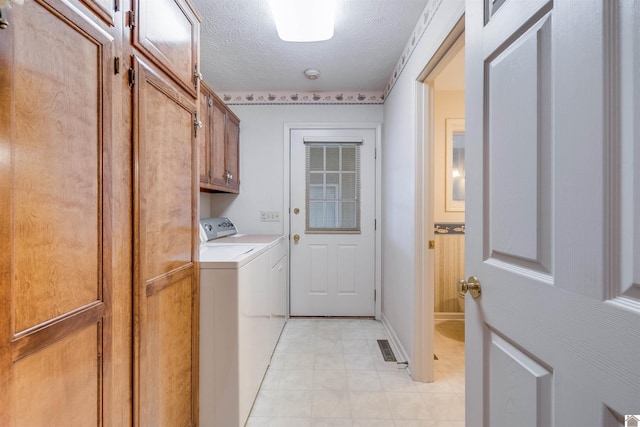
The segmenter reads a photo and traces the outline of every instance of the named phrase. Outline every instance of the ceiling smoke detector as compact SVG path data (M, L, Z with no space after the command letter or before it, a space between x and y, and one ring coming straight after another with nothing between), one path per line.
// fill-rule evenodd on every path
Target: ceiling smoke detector
M308 69L304 71L304 75L305 75L307 79L311 80L315 80L319 78L320 74L320 73L318 70L314 69Z

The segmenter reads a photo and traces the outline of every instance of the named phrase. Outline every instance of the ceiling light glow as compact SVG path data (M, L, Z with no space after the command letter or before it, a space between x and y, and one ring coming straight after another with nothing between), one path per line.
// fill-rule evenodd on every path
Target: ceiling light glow
M335 0L268 0L274 17L278 34L281 39L285 41L298 42L308 42L330 40L333 36L334 32Z

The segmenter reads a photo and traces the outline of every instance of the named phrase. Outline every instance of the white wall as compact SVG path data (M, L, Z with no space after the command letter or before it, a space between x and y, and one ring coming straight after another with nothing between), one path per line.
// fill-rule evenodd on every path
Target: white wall
M289 214L283 211L284 196L283 185L285 161L284 156L284 124L305 123L382 123L382 105L243 105L230 107L240 119L240 194L201 194L201 214L208 207L208 216L227 216L233 220L241 233L276 234L284 233L284 216ZM277 211L281 213L281 222L260 222L260 211Z
M418 223L423 221L416 213L423 196L416 193L416 188L422 188L421 175L418 165L423 160L415 158L418 148L417 129L416 106L417 79L426 65L464 11L464 0L443 0L392 90L385 101L382 146L382 293L382 312L410 359L414 350L414 294L416 283L416 266L422 262L416 248L416 231Z

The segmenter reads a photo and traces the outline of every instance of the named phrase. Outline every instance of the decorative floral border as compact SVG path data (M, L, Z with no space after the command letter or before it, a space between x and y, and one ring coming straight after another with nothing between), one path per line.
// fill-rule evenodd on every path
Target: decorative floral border
M429 0L426 5L422 13L421 18L416 25L412 33L412 36L405 47L402 55L398 61L394 70L388 81L384 94L384 98L386 99L396 83L409 60L418 43L421 39L443 1L444 0Z
M294 93L290 91L282 92L278 91L250 92L220 92L224 101L227 105L286 105L290 104L307 105L321 105L326 104L335 105L382 104L395 85L416 47L443 1L444 0L429 0L424 9L401 56L398 61L383 93L375 92L339 92L335 91L329 92L313 92L299 91Z
M466 234L465 224L463 223L434 223L434 232L437 234Z
M299 91L294 93L290 91L286 92L270 91L272 92L222 92L221 96L224 102L228 105L272 105L295 104L382 104L384 99L382 94L378 92L303 92Z

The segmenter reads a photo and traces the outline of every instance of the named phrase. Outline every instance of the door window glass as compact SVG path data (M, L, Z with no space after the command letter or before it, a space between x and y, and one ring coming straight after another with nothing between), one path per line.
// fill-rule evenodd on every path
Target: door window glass
M360 146L356 143L330 143L315 142L305 143L306 163L306 233L360 233Z

